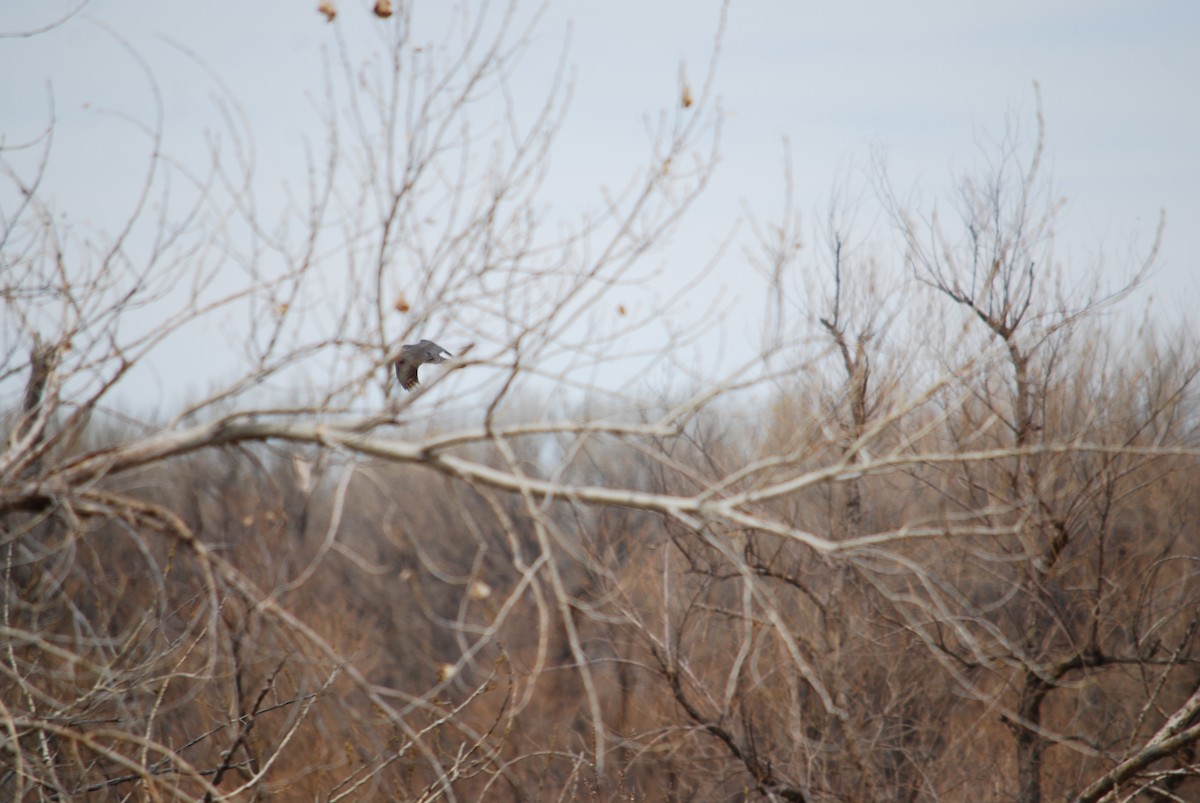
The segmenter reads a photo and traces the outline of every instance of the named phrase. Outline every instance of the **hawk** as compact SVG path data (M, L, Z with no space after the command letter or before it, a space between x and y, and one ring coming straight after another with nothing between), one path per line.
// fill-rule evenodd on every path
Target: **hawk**
M454 356L437 344L429 340L422 339L419 343L402 345L400 358L394 363L394 368L397 378L401 385L407 392L418 386L418 369L421 364L430 363L434 364L444 362L446 358Z

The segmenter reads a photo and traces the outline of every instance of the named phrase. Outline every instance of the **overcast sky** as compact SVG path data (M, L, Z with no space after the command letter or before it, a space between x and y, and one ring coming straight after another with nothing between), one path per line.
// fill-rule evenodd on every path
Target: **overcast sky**
M952 172L979 164L981 136L999 134L1010 117L1033 129L1034 81L1041 83L1048 129L1048 163L1056 188L1069 202L1060 232L1059 255L1087 267L1103 251L1109 266L1120 266L1130 247L1148 245L1161 207L1168 215L1160 269L1150 285L1156 310L1174 319L1200 305L1200 6L1189 0L1013 0L992 4L944 0L821 2L733 1L715 83L724 112L721 163L715 182L680 236L691 244L667 257L684 264L701 259L731 228L744 206L768 217L781 208L783 139L790 141L799 209L817 215L837 180L861 180L874 152L885 152L894 181L931 199L945 194ZM186 154L213 127L212 79L178 48L191 49L243 102L260 155L263 182L280 182L301 168L302 142L321 138L311 96L321 88L322 49L331 45L331 30L310 0L170 2L159 0L93 0L77 18L42 36L0 38L0 130L7 145L30 138L45 126L51 101L57 118L55 169L46 185L60 207L103 228L133 192L129 127L102 109L151 120L151 97L136 62L112 36L117 33L145 60L164 92L168 142ZM676 103L681 63L693 83L703 78L721 8L714 0L596 2L552 2L535 38L521 91L539 99L547 86L545 71L568 35L575 97L555 155L554 179L540 200L567 206L585 201L610 175L629 175L646 154L645 119ZM75 4L51 0L4 0L0 5L0 33L17 33L45 24ZM368 0L339 1L339 20L353 46L376 47ZM712 280L735 285L736 258ZM730 339L752 336L753 325L734 321ZM690 268L667 265L681 281Z

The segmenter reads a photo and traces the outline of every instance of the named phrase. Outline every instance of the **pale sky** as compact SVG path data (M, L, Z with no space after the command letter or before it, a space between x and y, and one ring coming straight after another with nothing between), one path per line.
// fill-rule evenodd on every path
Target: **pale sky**
M685 281L733 226L745 207L768 219L781 208L783 139L791 143L797 208L816 219L839 178L862 185L873 152L884 151L895 183L931 200L947 193L952 172L979 164L981 136L1002 134L1007 115L1032 131L1035 81L1041 86L1047 123L1047 159L1056 189L1069 200L1057 244L1060 257L1086 269L1102 251L1110 269L1150 241L1161 207L1167 210L1167 229L1159 270L1148 287L1156 314L1179 320L1200 304L1200 4L1186 0L1015 0L999 4L952 0L801 2L732 2L715 83L724 118L720 167L706 196L662 256L668 281ZM167 2L160 0L94 0L71 22L42 36L0 38L0 130L6 147L30 139L45 127L51 99L57 122L53 167L45 188L61 208L101 228L113 225L137 189L146 148L109 109L152 121L151 94L134 58L113 38L116 33L149 65L163 93L167 141L177 154L201 154L204 132L222 127L213 117L212 79L179 48L191 49L243 104L258 151L260 192L267 201L283 180L303 181L302 145L323 136L313 103L322 85L322 48L332 46L331 30L310 0ZM554 172L539 201L566 208L595 201L597 188L632 173L646 156L646 120L677 104L681 63L693 85L703 78L721 8L715 0L551 2L514 90L518 102L539 102L549 82L547 73L569 32L574 98L554 156ZM0 33L11 34L41 26L75 4L54 0L5 0L0 5ZM341 0L339 20L352 46L376 47L380 33L368 0ZM736 286L740 267L734 252L711 278L715 287ZM732 347L753 336L755 322L735 320L724 335Z

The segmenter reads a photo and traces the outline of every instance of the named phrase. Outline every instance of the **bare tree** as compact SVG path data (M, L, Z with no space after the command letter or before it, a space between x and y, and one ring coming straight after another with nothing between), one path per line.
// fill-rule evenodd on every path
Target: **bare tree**
M994 169L961 184L961 235L954 235L935 213L923 231L894 199L891 206L905 235L916 277L967 315L961 339L978 353L957 366L940 415L950 449L962 455L991 450L989 460L962 459L937 469L936 487L948 497L943 522L948 531L985 536L948 541L968 545L961 558L992 575L991 583L958 567L953 582L932 573L923 578L929 593L907 621L948 656L966 690L993 705L1014 736L1018 800L1042 800L1048 767L1055 767L1054 798L1077 788L1067 777L1087 777L1086 769L1113 755L1114 745L1094 731L1099 722L1089 716L1063 717L1080 695L1119 700L1125 667L1136 666L1165 684L1170 676L1187 686L1196 681L1191 625L1172 631L1173 657L1163 662L1151 656L1141 638L1124 633L1118 623L1130 618L1155 582L1125 575L1129 568L1111 554L1130 550L1117 511L1155 485L1165 486L1181 467L1171 455L1194 444L1191 423L1183 424L1177 403L1193 384L1196 369L1155 353L1106 353L1111 336L1098 329L1098 312L1127 296L1154 262L1158 239L1126 285L1106 293L1084 281L1070 287L1054 258L1053 223L1060 205L1041 176L1045 129L1038 96L1037 135L1028 155L1020 150L1015 129L998 145ZM1140 536L1167 539L1149 550L1165 561L1189 555L1193 545L1151 527ZM1184 580L1186 602L1167 618L1184 616L1194 603L1194 581ZM1154 399L1139 409L1125 408L1118 398L1131 393ZM1176 695L1165 709L1186 703ZM1126 733L1131 745L1144 737ZM1062 758L1050 761L1052 747Z
M231 145L202 166L173 160L160 118L142 127L147 159L139 194L115 231L85 234L42 187L54 154L55 119L31 146L0 151L4 447L1 455L0 787L15 799L96 797L394 799L951 799L1190 795L1197 789L1200 582L1197 577L1195 343L1148 334L1125 344L1095 322L1128 294L1065 290L1050 247L1055 201L1041 192L1042 125L1028 155L1015 136L1001 143L995 167L964 183L954 227L881 194L910 275L897 280L836 200L816 258L802 254L801 219L787 203L779 225L760 223L744 267L765 274L768 303L763 349L723 374L648 400L643 379L666 366L685 372L681 351L711 324L674 316L683 291L625 306L611 294L653 277L653 254L673 233L715 170L720 117L711 90L723 19L706 76L654 120L646 160L581 218L555 219L540 193L572 90L563 58L532 115L514 96L513 75L540 15L518 7L465 6L437 33L406 3L376 14L384 49L361 57L337 32L325 93L323 146L310 149L306 188L273 217L259 196L252 133L231 92L221 95ZM182 339L213 335L231 327L235 370L165 416L134 416L120 403ZM408 396L389 379L402 344L433 333L456 356ZM618 365L644 366L620 389L597 377Z

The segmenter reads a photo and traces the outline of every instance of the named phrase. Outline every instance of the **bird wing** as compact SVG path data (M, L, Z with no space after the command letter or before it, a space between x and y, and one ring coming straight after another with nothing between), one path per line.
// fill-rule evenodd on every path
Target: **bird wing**
M395 371L397 378L401 385L405 390L410 391L419 384L417 372L419 366L419 362L411 358L411 355L404 355L398 360L394 364Z

